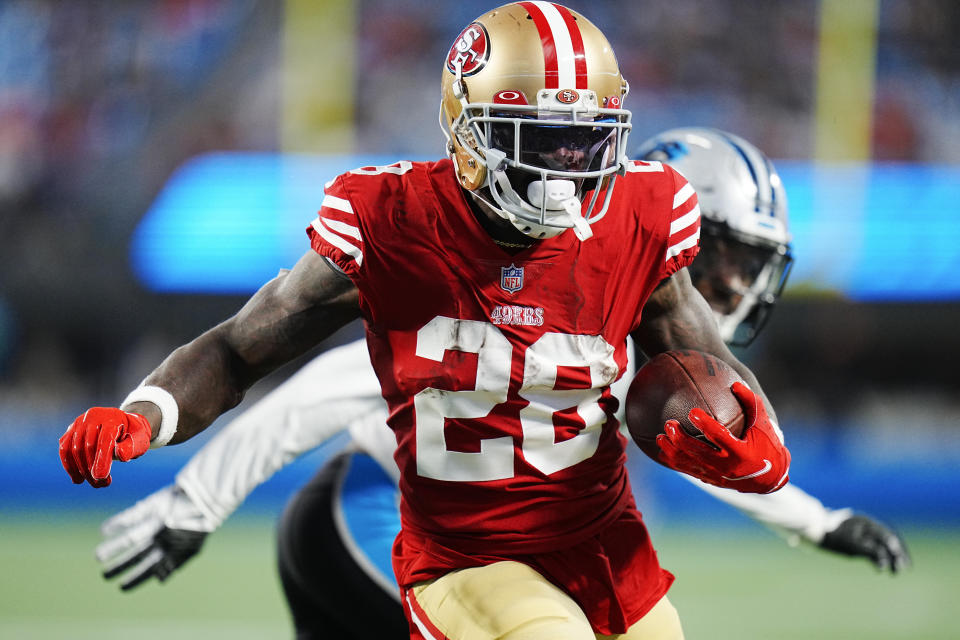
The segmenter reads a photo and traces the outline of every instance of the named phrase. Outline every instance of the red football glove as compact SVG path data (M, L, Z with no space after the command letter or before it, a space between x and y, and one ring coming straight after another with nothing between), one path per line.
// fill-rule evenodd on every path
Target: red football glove
M79 484L85 480L96 488L107 487L111 482L110 470L113 459L125 462L140 456L149 448L151 436L151 426L145 417L140 414L125 412L117 408L94 407L78 417L67 429L59 441L59 452L62 464L74 483Z
M658 435L656 441L661 450L659 461L671 468L716 486L732 488L745 493L772 493L787 483L791 456L776 432L759 397L741 382L735 382L731 389L743 408L746 425L742 439L733 435L721 424L700 408L692 409L687 416L716 448L689 434L674 420L666 421L664 434Z

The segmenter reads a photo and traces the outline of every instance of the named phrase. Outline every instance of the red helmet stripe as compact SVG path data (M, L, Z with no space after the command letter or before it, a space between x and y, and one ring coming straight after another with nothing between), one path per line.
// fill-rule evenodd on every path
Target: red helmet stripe
M574 17L566 7L559 5L555 5L562 17L570 35L573 48L577 89L587 89L587 63L581 31Z
M559 88L559 66L554 36L546 17L538 6L533 2L520 2L519 4L525 9L533 20L540 36L543 50L545 69L545 88L552 89Z
M562 6L552 3L535 0L518 3L526 10L533 21L540 36L543 50L545 70L545 88L551 89L562 88L587 89L587 66L582 35L575 19L569 10Z

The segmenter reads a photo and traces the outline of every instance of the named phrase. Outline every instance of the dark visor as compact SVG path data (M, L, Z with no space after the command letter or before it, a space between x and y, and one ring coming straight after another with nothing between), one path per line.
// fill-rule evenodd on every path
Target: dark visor
M527 165L557 171L590 171L603 169L613 165L616 153L612 148L616 139L616 127L595 127L587 125L552 125L538 124L534 121L521 121L519 128L520 134L520 158L514 158L516 128L513 122L490 122L490 146Z

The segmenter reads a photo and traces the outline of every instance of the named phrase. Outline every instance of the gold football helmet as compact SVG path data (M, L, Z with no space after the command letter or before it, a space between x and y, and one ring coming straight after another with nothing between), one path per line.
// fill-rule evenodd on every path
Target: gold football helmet
M593 235L589 225L606 214L617 173L624 171L628 160L625 152L631 113L622 107L628 90L610 45L601 31L583 16L561 5L540 1L506 4L481 16L461 31L450 50L443 68L440 119L461 187L470 191L526 235L538 239L552 237L571 227L582 241ZM581 202L592 191L587 208Z

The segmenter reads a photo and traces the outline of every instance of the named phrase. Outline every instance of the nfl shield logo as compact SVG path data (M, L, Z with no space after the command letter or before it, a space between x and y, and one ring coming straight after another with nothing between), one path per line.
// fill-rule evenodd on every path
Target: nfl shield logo
M509 293L513 293L520 290L523 286L523 282L524 268L512 264L508 267L501 267L501 288Z

